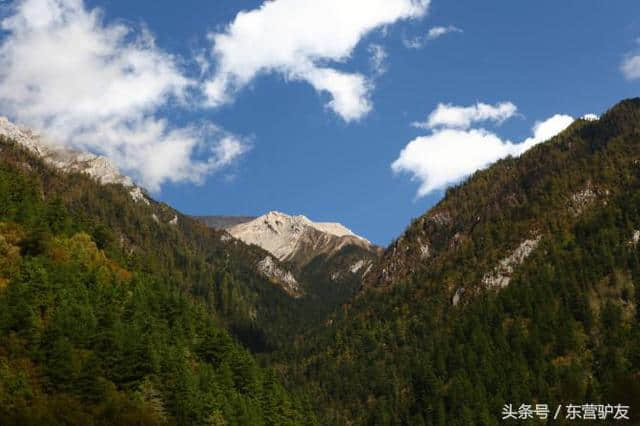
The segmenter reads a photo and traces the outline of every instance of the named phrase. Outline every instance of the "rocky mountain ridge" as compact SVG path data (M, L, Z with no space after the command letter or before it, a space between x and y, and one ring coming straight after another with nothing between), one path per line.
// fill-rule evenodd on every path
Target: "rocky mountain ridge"
M391 244L364 280L364 289L325 322L324 335L310 333L301 340L289 369L327 417L326 424L417 424L438 425L501 424L501 410L512 401L542 400L556 407L568 400L619 400L631 408L640 404L640 316L640 98L624 100L599 117L580 119L558 135L515 158L504 158L448 190L439 204L412 221L404 234Z
M119 184L130 189L129 193L134 200L148 204L148 200L143 189L135 185L131 178L121 173L113 162L105 156L101 156L90 153L72 150L58 146L49 141L36 131L16 125L6 117L0 116L0 135L16 142L44 160L48 164L63 172L72 173L84 173L95 179L102 184Z
M333 254L346 245L355 245L375 252L375 246L363 237L357 235L339 223L320 223L311 221L305 215L291 216L276 211L272 211L251 221L232 226L226 229L232 236L248 244L258 245L272 254L281 261L295 261L303 264L315 256L322 254Z
M630 120L621 118L625 114L637 114L638 99L624 101L602 116L591 115L578 119L566 130L543 144L532 149L520 158L505 158L485 170L478 171L464 182L447 190L446 197L422 216L413 220L405 232L389 246L364 280L363 288L386 290L400 283L409 282L417 276L435 274L446 265L456 264L468 257L481 264L475 270L468 272L463 283L447 283L454 305L487 289L500 289L507 286L520 265L538 248L540 242L552 234L557 223L571 223L598 207L604 206L616 194L615 185L622 186L614 177L600 172L603 166L591 165L590 175L584 172L581 161L592 156L612 135L602 133L602 128L610 128L620 132L632 133L635 129L629 127ZM500 226L508 220L513 223L504 235L489 235L487 230L492 226ZM540 164L548 166L553 173L543 174L539 172ZM489 243L493 246L491 252L483 252L478 248ZM474 203L473 211L467 207Z

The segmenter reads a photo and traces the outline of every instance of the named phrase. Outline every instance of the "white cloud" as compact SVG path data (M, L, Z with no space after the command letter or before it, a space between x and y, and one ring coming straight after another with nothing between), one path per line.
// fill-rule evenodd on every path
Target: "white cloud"
M621 66L621 70L625 77L629 80L640 79L640 55L635 56L630 56L626 57Z
M536 122L533 128L533 136L526 139L520 144L514 145L515 151L510 154L516 156L517 156L523 153L539 143L549 140L570 126L575 120L574 118L568 115L560 114L555 114L555 115L543 121Z
M344 73L335 70L331 68L321 68L311 67L303 72L290 75L291 78L298 80L304 80L310 83L316 90L328 92L332 94L332 100L327 103L326 107L332 110L341 116L347 122L359 119L368 113L372 108L369 96L372 83L361 75Z
M361 74L340 71L330 66L330 62L344 62L348 60L357 44L370 32L402 20L422 17L426 13L430 0L274 0L264 2L259 8L249 11L240 12L224 31L209 35L214 45L211 53L216 63L216 70L205 86L209 104L216 106L232 101L236 93L247 85L259 74L277 72L292 80L304 81L312 85L318 92L327 92L333 99L326 105L346 121L359 120L371 110L370 93L373 87L371 82Z
M367 50L370 55L370 66L375 76L380 76L387 72L387 67L386 60L388 55L384 47L378 44L370 44Z
M470 122L482 120L451 120L445 123L453 126L433 130L431 134L414 139L402 150L399 156L392 164L393 173L409 173L412 178L420 183L417 196L422 197L435 190L442 189L458 182L478 170L483 168L500 159L509 156L518 156L537 144L551 138L565 129L575 120L571 116L557 114L544 121L536 123L532 130L534 135L519 143L514 143L484 129L469 129ZM489 115L493 117L502 117L502 115ZM474 111L476 107L469 107Z
M408 38L403 38L402 42L405 47L409 49L420 49L424 47L427 42L434 40L440 37L449 33L462 33L464 30L452 25L447 26L438 26L430 28L426 35L418 37Z
M236 144L228 143L230 136L215 126L189 126L177 128L158 116L160 110L170 103L186 104L188 90L196 84L181 71L177 58L159 49L147 29L136 30L124 24L105 24L100 10L87 10L82 0L24 0L14 3L9 16L2 20L1 27L6 33L0 45L0 107L3 113L24 124L37 129L58 142L106 155L143 185L155 191L166 181L199 181L208 173L229 163L247 149L237 137ZM207 158L199 161L194 159L196 153Z
M430 29L427 34L426 39L429 40L433 40L447 34L455 32L460 33L464 31L460 28L450 25L446 27L442 26L437 26Z
M456 106L449 104L438 104L437 108L431 113L425 122L414 122L412 125L419 128L430 129L441 126L465 129L470 127L473 123L487 121L493 121L499 124L517 114L517 108L512 102L504 102L493 105L478 103L469 107Z
M411 39L403 38L402 41L403 44L406 48L411 49L420 49L423 47L424 43L424 38L422 37L416 37Z
M452 129L444 129L427 136L418 137L409 143L401 152L399 158L393 162L392 169L395 173L404 172L410 173L413 179L420 181L418 196L423 196L437 189L441 189L460 180L474 171L483 167L499 158L506 156L509 152L509 146L494 134L481 129L462 130Z

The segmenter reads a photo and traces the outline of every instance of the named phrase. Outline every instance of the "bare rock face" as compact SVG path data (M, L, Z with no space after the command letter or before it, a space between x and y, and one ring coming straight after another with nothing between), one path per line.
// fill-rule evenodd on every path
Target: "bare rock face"
M361 270L362 268L365 264L366 263L365 260L360 260L355 263L349 268L350 272L354 273L354 274Z
M464 287L461 287L457 289L452 299L452 304L453 306L457 306L460 301L462 296L464 295L465 289Z
M421 259L427 259L430 257L431 253L431 249L429 244L427 243L423 243L421 239L419 237L418 239L420 254Z
M606 200L610 193L609 190L598 188L589 182L586 187L570 196L568 202L569 212L575 217L580 215L599 200L606 204Z
M267 256L257 264L257 270L268 279L281 285L286 292L293 297L300 297L302 294L299 284L293 274L277 265L277 264L271 256Z
M149 203L142 189L134 185L133 181L127 176L120 173L117 167L108 158L89 153L71 150L49 143L39 134L30 129L20 127L11 122L5 117L0 117L0 135L15 141L42 159L48 164L64 172L71 173L84 173L95 179L102 184L119 184L130 189L129 193L134 201L138 202Z
M427 216L427 220L432 222L439 226L447 226L451 224L453 220L449 212L445 210L446 211L437 211L432 213Z
M487 288L503 288L509 285L512 276L516 268L523 263L528 256L532 253L541 241L541 237L539 236L533 239L528 239L524 241L507 257L501 260L494 270L484 275L481 283Z
M303 216L291 216L278 212L270 212L251 221L232 226L226 230L234 237L248 244L253 244L259 246L270 253L279 260L304 265L317 256L324 254L331 255L347 245L355 245L374 252L378 249L367 240L357 235L339 223L316 223Z

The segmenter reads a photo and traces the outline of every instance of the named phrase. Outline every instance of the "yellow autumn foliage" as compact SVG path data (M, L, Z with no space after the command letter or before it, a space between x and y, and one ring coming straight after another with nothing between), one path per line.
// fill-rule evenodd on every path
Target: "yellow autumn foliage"
M0 289L6 287L10 278L16 273L19 267L20 257L20 248L14 245L18 243L22 235L18 226L6 226L8 225L0 222Z
M87 269L95 271L99 282L103 283L110 282L114 279L118 282L128 282L131 278L132 274L109 259L96 245L89 235L85 233L78 233L71 237L56 237L48 250L48 254L55 262L64 263L71 263Z

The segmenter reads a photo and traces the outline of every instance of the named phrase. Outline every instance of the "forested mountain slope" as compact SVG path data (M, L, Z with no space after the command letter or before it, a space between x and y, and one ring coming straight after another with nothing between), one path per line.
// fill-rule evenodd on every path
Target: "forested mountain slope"
M186 245L169 225L158 225L153 234L144 231L156 221L144 221L147 205L136 206L123 188L104 188L84 176L62 176L12 144L3 141L0 166L0 425L92 425L299 424L313 422L313 415L306 411L304 401L285 391L274 371L262 368L221 326L226 323L213 315L212 306L242 309L242 305L227 301L204 303L208 298L197 298L199 281L194 280L191 294L186 284L198 276L199 268L207 268L204 241L194 232L195 245ZM146 252L151 244L166 254ZM225 285L231 264L220 278ZM190 227L181 225L186 236ZM188 246L193 252L180 252ZM219 294L224 297L224 286Z
M323 288L327 301L319 301L318 291L308 297L295 299L282 289L281 285L259 271L259 263L269 255L264 250L229 238L225 232L212 229L164 204L145 196L144 202L131 196L129 187L101 182L82 172L62 171L42 160L30 150L0 136L1 162L38 181L43 199L57 199L61 207L66 209L75 221L81 221L110 253L118 261L130 267L172 280L183 289L204 302L222 324L226 327L248 347L257 352L268 351L288 343L295 334L312 324L321 322L334 307L345 301L357 285ZM276 268L287 268L275 260Z
M102 184L81 173L61 173L6 138L0 141L0 424L297 424L314 423L327 424L500 424L504 404L627 404L636 419L640 396L640 98L622 102L594 122L579 120L563 133L516 159L504 159L449 191L439 204L411 225L367 275L359 293L325 322L325 314L347 297L357 280L336 291L326 280L327 267L349 268L362 254L347 246L330 257L316 257L298 272L314 286L311 297L295 298L261 276L255 267L268 253L207 227L152 199L142 203L120 184ZM263 361L273 361L273 370L261 368L231 335L256 352L275 352Z
M352 304L339 311L326 327L297 341L295 354L287 352L290 379L312 396L325 424L435 424L445 425L500 424L503 405L591 403L631 405L631 419L640 417L635 407L640 407L640 261L640 98L621 102L595 122L579 120L563 133L519 157L502 160L447 192L445 198L425 215L413 221L406 233L389 247Z

